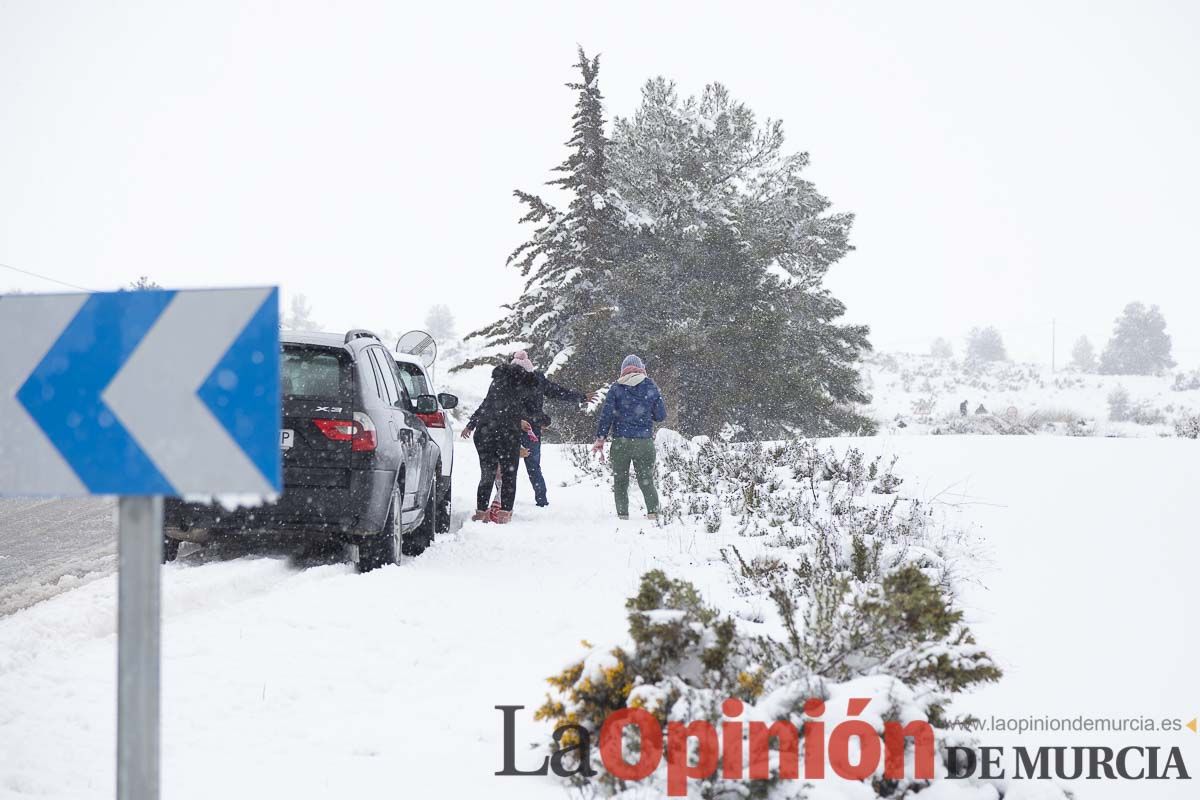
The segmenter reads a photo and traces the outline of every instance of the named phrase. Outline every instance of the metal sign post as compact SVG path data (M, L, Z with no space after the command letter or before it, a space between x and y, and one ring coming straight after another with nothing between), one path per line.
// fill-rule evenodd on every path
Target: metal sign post
M161 571L163 501L161 497L121 497L118 507L118 655L117 800L136 800L159 797L160 681Z
M120 800L154 800L159 796L161 569L163 541L163 497L228 494L267 496L282 492L278 290L271 288L0 296L0 342L8 343L0 368L0 496L45 496L118 495L118 730L117 795Z

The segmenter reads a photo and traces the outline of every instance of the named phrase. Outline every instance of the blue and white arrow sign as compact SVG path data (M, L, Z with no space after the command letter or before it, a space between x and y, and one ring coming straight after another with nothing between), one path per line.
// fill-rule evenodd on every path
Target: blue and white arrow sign
M275 287L225 290L145 291L60 295L0 296L0 495L112 495L276 494L281 491L278 293Z

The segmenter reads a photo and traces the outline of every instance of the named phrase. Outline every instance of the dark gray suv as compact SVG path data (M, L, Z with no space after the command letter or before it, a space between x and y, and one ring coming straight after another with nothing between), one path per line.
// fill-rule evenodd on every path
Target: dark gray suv
M395 360L375 334L357 329L344 334L282 332L281 368L284 419L281 432L284 490L276 502L228 512L221 507L173 500L166 503L166 559L175 558L181 540L207 542L215 535L284 534L328 538L351 546L359 571L367 571L424 551L439 528L435 487L440 451L417 415L435 412L439 403L434 395L409 396L397 372Z

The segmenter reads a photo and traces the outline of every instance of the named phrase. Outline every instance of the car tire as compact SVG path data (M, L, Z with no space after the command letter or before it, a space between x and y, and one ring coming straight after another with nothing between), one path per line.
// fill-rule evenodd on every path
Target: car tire
M165 564L173 562L177 559L181 543L180 540L174 539L170 537L164 536L161 560L161 563Z
M400 542L401 538L400 517L401 500L403 496L402 487L398 485L393 489L387 517L382 531L378 534L360 538L358 542L358 558L356 566L358 573L366 573L387 565L399 563L401 552Z
M437 525L437 513L440 505L436 500L436 482L430 492L426 505L424 517L420 525L410 534L404 537L403 542L404 555L417 556L423 553L433 542Z
M436 490L438 498L438 508L436 533L446 533L450 531L451 525L452 499L452 475L444 478L439 475L436 484Z

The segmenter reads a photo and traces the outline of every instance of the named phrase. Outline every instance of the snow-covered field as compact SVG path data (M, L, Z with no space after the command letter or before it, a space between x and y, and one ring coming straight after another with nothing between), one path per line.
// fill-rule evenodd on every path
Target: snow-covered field
M873 400L865 412L879 422L881 431L894 434L957 433L961 402L967 402L968 416L973 419L981 406L993 417L1010 417L1036 431L1065 433L1075 424L1075 433L1092 436L1147 437L1174 435L1174 422L1182 416L1200 414L1200 378L1185 369L1162 376L1126 376L1086 374L1069 369L1051 370L1048 365L1008 362L985 364L973 369L959 360L904 353L874 353L864 365L864 383ZM1109 420L1109 395L1119 387L1125 389L1132 404L1141 404L1145 414L1162 419L1148 424ZM1178 374L1182 386L1193 387L1180 391L1174 385Z
M536 798L565 796L553 779L494 777L502 762L500 703L525 705L517 735L526 742L546 733L531 713L544 697L545 679L581 652L579 641L620 642L626 635L624 604L643 572L656 567L692 581L715 604L733 600L727 570L715 553L737 533L616 522L606 490L581 483L552 489L550 509L534 509L522 484L515 523L507 527L468 523L404 565L357 577L348 566L263 557L187 558L165 569L163 744L164 797ZM973 528L985 542L977 580L964 597L976 635L1007 670L1003 681L965 698L957 710L999 716L1194 717L1200 711L1193 581L1200 556L1191 506L1198 443L1184 440L1033 437L885 437L831 442L899 456L906 493L930 499L948 525ZM111 797L114 783L115 579L110 575L0 620L0 797ZM1200 768L1200 734L1040 734L1023 738L1026 744L1180 745L1190 768ZM1189 782L1089 783L1075 787L1080 798L1182 798L1195 796ZM476 472L472 449L460 446L455 499L457 528L470 502ZM546 448L551 485L573 476L560 448ZM982 733L982 744L1012 744L1013 738Z

